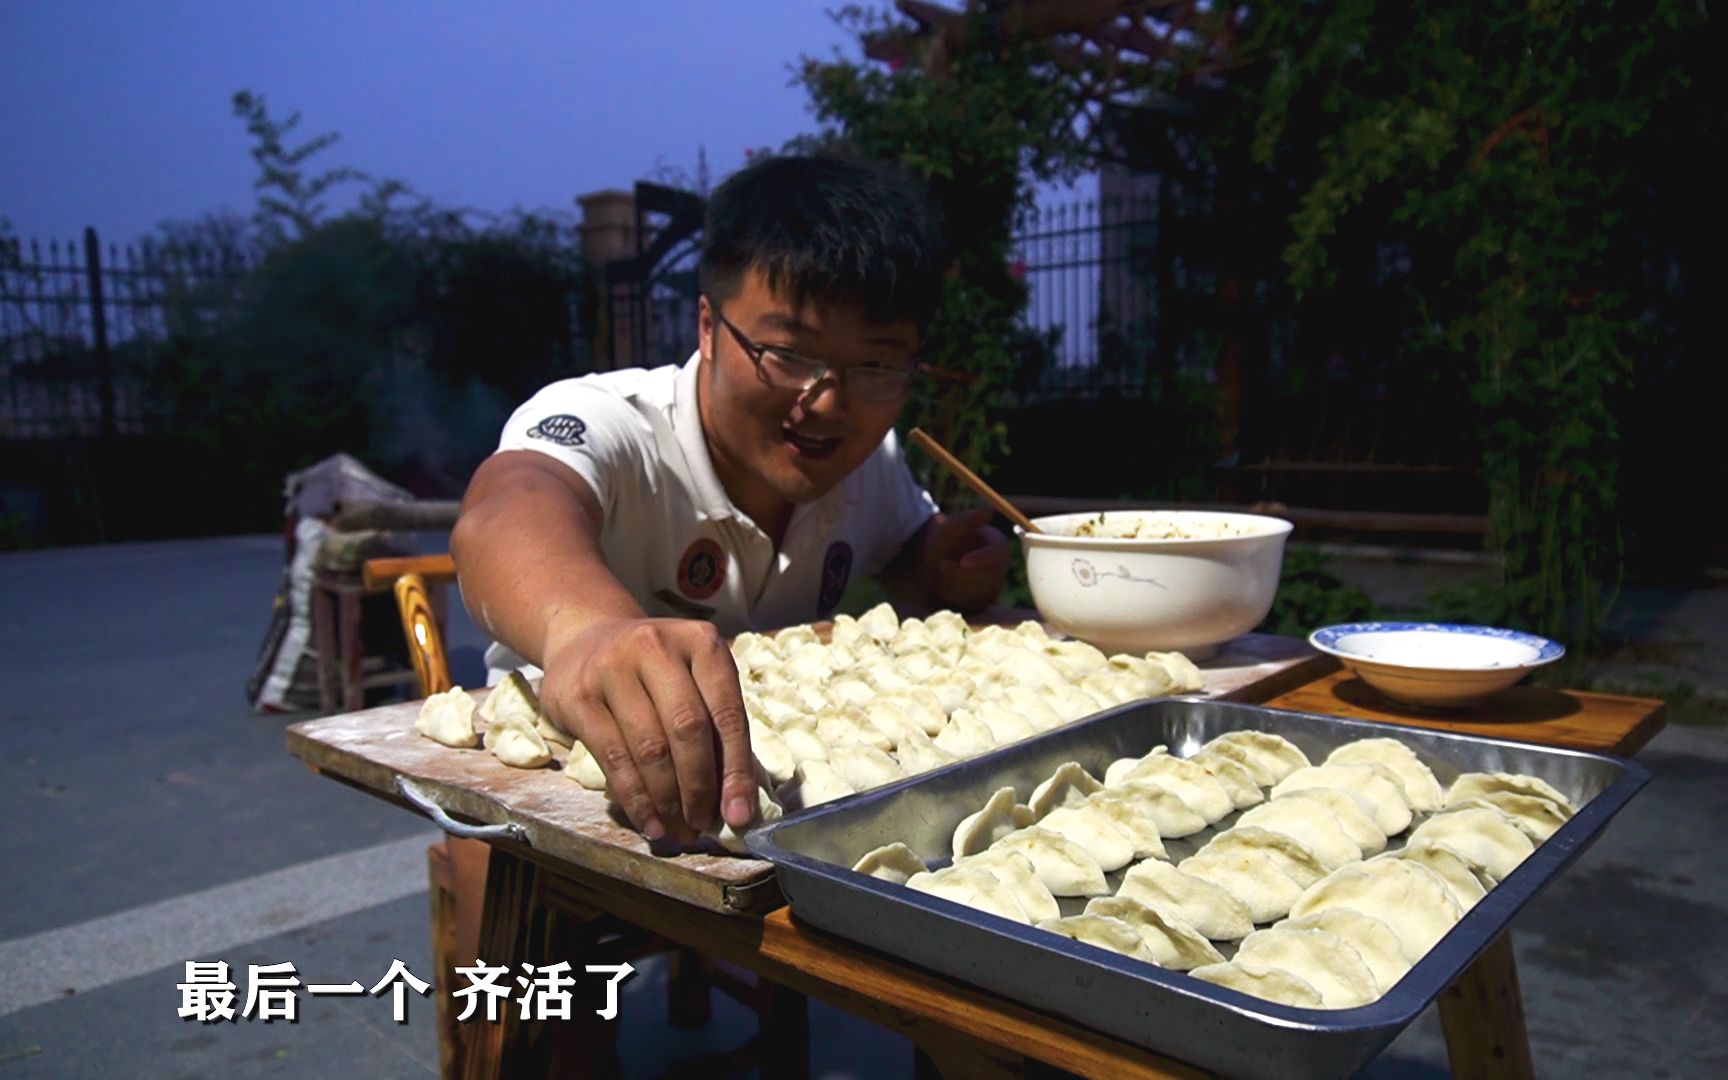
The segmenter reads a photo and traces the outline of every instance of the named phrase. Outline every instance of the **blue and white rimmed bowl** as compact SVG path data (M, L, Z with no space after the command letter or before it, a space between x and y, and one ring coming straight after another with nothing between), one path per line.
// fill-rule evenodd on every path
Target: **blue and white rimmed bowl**
M1475 705L1494 693L1516 684L1536 668L1563 657L1565 649L1559 643L1521 631L1476 625L1418 622L1361 622L1324 627L1311 633L1308 640L1316 648L1335 657L1386 696L1402 703L1433 708L1453 708Z

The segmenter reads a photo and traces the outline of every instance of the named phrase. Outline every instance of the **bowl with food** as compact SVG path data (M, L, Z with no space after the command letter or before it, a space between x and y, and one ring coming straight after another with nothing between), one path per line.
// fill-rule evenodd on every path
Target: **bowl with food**
M1478 625L1422 622L1360 622L1323 627L1310 634L1309 641L1318 650L1334 656L1364 681L1398 703L1429 708L1460 708L1476 705L1488 697L1517 683L1538 667L1562 658L1564 646L1537 635L1510 629Z
M1293 525L1284 519L1259 514L1202 510L1140 510L1060 514L1033 519L1037 532L1016 529L1025 551L1027 576L1034 603L1043 618L1058 629L1108 652L1180 651L1197 661L1214 655L1223 644L1255 628L1269 612L1279 584L1284 547Z

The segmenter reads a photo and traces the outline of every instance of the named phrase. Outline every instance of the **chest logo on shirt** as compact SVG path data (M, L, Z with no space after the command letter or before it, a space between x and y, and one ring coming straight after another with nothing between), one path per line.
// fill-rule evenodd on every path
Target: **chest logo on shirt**
M531 438L543 439L561 446L572 447L584 445L583 435L586 430L586 423L576 416L568 414L561 414L544 418L530 429L527 434Z
M827 550L824 556L821 569L821 581L817 602L818 616L828 616L838 606L849 582L854 560L853 549L847 541L835 541Z
M682 595L701 601L713 596L723 584L726 568L726 554L718 543L710 538L702 537L692 543L680 559L677 570L677 586Z

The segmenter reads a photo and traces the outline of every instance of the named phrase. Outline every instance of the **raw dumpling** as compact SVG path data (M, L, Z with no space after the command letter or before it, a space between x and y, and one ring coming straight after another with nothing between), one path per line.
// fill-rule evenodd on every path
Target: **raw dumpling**
M887 643L889 650L897 656L903 656L914 651L929 649L933 644L931 632L923 620L913 617L901 622L892 640Z
M1293 772L1271 790L1273 798L1298 790L1315 787L1333 787L1349 792L1359 797L1381 831L1388 836L1396 835L1409 827L1412 819L1411 807L1398 777L1383 765L1358 763L1313 766Z
M945 715L951 714L965 706L972 698L976 692L976 685L970 677L956 670L949 670L932 680L927 687L937 700Z
M816 733L830 748L830 760L833 750L846 745L859 744L871 746L883 751L892 750L893 743L889 736L871 722L863 711L855 706L843 705L828 709L816 717Z
M1037 924L1040 928L1135 959L1156 965L1157 961L1140 932L1122 920L1108 916L1088 913L1045 921Z
M478 718L489 725L499 720L509 723L518 721L533 729L545 715L537 697L527 679L519 672L512 671L490 690L477 709Z
M1413 840L1400 850L1376 856L1374 861L1397 858L1413 860L1426 866L1443 879L1462 911L1467 912L1486 895L1487 887L1477 874L1470 861L1446 844L1431 840Z
M818 646L822 644L814 629L807 625L796 625L779 630L774 636L776 645L783 658L789 658L798 650L811 646Z
M1205 937L1215 940L1237 940L1254 931L1254 921L1249 908L1232 893L1213 882L1186 874L1177 868L1161 861L1149 860L1134 866L1125 874L1117 895L1131 898L1155 908L1167 917L1188 924Z
M1152 820L1163 839L1177 839L1191 835L1206 828L1207 821L1176 793L1160 784L1148 781L1110 787L1091 796L1093 800L1117 802Z
M776 798L784 808L795 811L808 808L852 794L856 792L826 761L812 758L800 761L795 770L793 778L776 790Z
M863 706L874 700L879 694L878 688L865 678L849 672L835 675L825 686L825 691L829 699L835 702L856 706Z
M1060 670L1070 683L1084 679L1088 675L1106 666L1108 658L1102 651L1086 642L1077 640L1051 641L1042 647L1042 654Z
M453 686L450 690L429 696L424 703L415 722L415 728L422 735L448 747L457 748L472 748L479 745L480 740L473 723L476 707L472 696L459 686Z
M960 759L988 751L996 745L994 734L988 726L969 710L960 707L951 714L947 726L933 738L934 745Z
M1033 864L1040 879L1055 896L1101 896L1109 893L1102 868L1084 848L1058 833L1034 825L1011 833L996 843L1001 848L1023 851Z
M889 603L883 602L870 609L857 619L857 628L863 635L885 645L892 642L899 629L899 618Z
M1315 987L1296 976L1277 968L1250 963L1233 962L1210 965L1194 969L1188 973L1198 979L1275 1003L1296 1007L1319 1008L1323 1006L1323 997Z
M553 756L547 743L532 724L517 716L506 718L495 718L487 728L484 739L485 745L504 764L519 768L538 768L550 762Z
M1268 923L1284 916L1303 891L1301 886L1280 868L1278 861L1265 849L1246 848L1191 856L1177 866L1183 873L1208 881L1231 893L1245 904L1256 923Z
M1291 837L1304 845L1330 871L1361 859L1364 851L1349 836L1335 813L1318 800L1284 797L1258 806L1241 815L1236 822L1237 827L1254 826Z
M782 807L772 799L766 791L758 788L757 813L746 828L759 824L780 820L783 815ZM741 831L734 830L730 824L722 822L713 835L723 848L737 854L745 854L748 850Z
M906 883L908 888L938 896L1018 923L1027 924L1031 921L1012 890L988 870L981 867L955 865L933 873L915 874Z
M1535 796L1548 799L1564 809L1569 816L1576 812L1576 807L1554 787L1534 776L1523 774L1497 773L1466 773L1456 779L1446 794L1447 805L1499 791Z
M1064 724L1064 718L1046 702L1042 691L1034 690L1025 685L1013 685L1005 688L1002 700L1004 706L1021 714L1039 731L1049 731Z
M856 651L861 641L870 640L860 627L857 620L850 615L840 614L833 618L830 636L831 642Z
M781 724L776 730L796 763L812 760L827 761L829 754L829 746L819 735L815 719L809 715L801 714Z
M1184 653L1173 652L1148 652L1145 656L1146 661L1163 666L1168 675L1171 684L1163 693L1170 694L1190 693L1204 689L1204 679L1198 668Z
M1153 957L1153 962L1170 970L1183 971L1207 964L1222 962L1224 958L1206 938L1188 924L1168 917L1156 908L1129 897L1119 895L1094 898L1087 903L1085 913L1120 919L1140 933Z
M829 763L833 770L856 791L865 791L890 783L903 777L904 773L897 761L883 750L865 744L851 744L831 748Z
M1419 960L1463 915L1444 880L1422 863L1404 859L1374 860L1338 870L1303 892L1289 912L1295 918L1337 907L1347 907L1385 922L1400 939L1406 956Z
M1081 807L1105 815L1133 844L1135 859L1152 858L1164 859L1168 857L1155 821L1151 816L1116 798L1110 797L1110 793L1102 791L1088 798Z
M896 884L905 884L912 875L927 872L927 867L923 860L903 842L894 842L874 849L864 855L852 868L856 872Z
M1348 743L1334 750L1326 760L1326 764L1381 764L1393 772L1399 781L1412 810L1425 813L1440 809L1445 794L1432 771L1406 744L1392 738L1367 738Z
M1234 731L1220 735L1209 742L1206 747L1235 757L1256 774L1257 780L1262 786L1274 785L1298 769L1310 767L1311 763L1301 749L1284 737L1272 733L1257 731Z
M956 859L982 852L998 840L1031 823L1032 815L1028 808L1016 803L1015 788L1005 786L996 790L980 810L962 819L953 834L952 853Z
M773 638L766 635L745 631L735 636L729 646L736 665L742 674L776 667L781 664L783 657Z
M903 733L903 740L896 745L895 756L906 775L915 775L945 766L957 760L957 756L942 749L920 730L913 728Z
M1028 856L1022 851L999 848L986 851L961 860L961 865L984 867L1012 891L1030 918L1035 922L1060 917L1060 909L1054 896L1037 875L1036 869Z
M752 753L761 772L776 786L792 778L797 761L779 733L752 717L749 721L750 741Z
M1060 834L1084 848L1106 873L1122 868L1134 859L1135 845L1132 839L1114 823L1106 810L1099 806L1082 804L1075 806L1061 806L1035 819L1038 826Z
M1263 803L1265 797L1250 771L1240 763L1224 755L1202 749L1187 759L1199 765L1214 776L1227 791L1235 808L1242 809Z
M1570 819L1570 813L1558 804L1547 798L1504 791L1498 791L1448 804L1445 812L1476 806L1496 809L1505 814L1536 843L1542 843Z
M578 740L572 745L564 767L565 775L591 791L604 791L607 787L607 780L601 767L590 751Z
M827 648L818 643L787 647L782 670L787 677L800 682L820 683L833 674L835 668Z
M1257 931L1243 940L1234 958L1237 963L1252 963L1280 969L1305 981L1321 993L1323 1008L1344 1009L1367 1004L1380 998L1382 991L1372 971L1357 950L1343 938L1321 929L1275 928Z
M1049 704L1061 718L1064 723L1071 722L1099 711L1100 707L1095 698L1070 684L1059 684L1045 689L1044 693Z
M1028 802L1034 821L1041 819L1052 810L1060 807L1078 805L1090 795L1101 790L1103 786L1078 763L1071 761L1059 766L1050 777L1035 788Z
M1390 990L1413 966L1397 934L1384 922L1348 907L1334 907L1282 921L1275 928L1290 929L1319 929L1336 935L1354 947L1373 974L1382 994Z
M1430 818L1412 832L1410 841L1433 840L1454 848L1460 855L1482 867L1498 882L1504 880L1534 849L1533 843L1509 816L1497 809L1483 806L1473 806L1447 810Z
M1364 857L1375 854L1385 849L1387 837L1380 829L1364 805L1365 800L1361 797L1337 788L1315 787L1296 790L1274 798L1273 802L1288 800L1308 800L1317 802L1332 812L1350 840L1359 846Z
M1211 824L1218 821L1235 810L1234 802L1219 780L1201 766L1185 759L1165 754L1149 757L1127 772L1121 782L1125 784L1140 781L1150 781L1170 789Z
M1154 757L1168 754L1168 748L1161 744L1155 746L1144 755L1137 757L1125 757L1114 760L1106 769L1104 777L1104 785L1108 788L1115 788L1126 782L1127 775L1144 762Z
M1198 855L1233 855L1259 851L1271 859L1277 867L1304 889L1323 878L1331 871L1307 847L1288 835L1262 828L1238 825L1217 835L1199 850Z
M984 700L975 704L974 713L989 729L997 744L1007 744L1036 735L1039 731L1027 718L998 701Z

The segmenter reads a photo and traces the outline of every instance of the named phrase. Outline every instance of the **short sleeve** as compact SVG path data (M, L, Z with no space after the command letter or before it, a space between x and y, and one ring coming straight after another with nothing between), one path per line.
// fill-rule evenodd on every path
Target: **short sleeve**
M652 435L641 413L626 399L581 377L549 384L517 409L505 424L497 451L527 450L542 453L568 466L589 484L603 508L610 510L619 479L639 473L644 460L652 456Z

